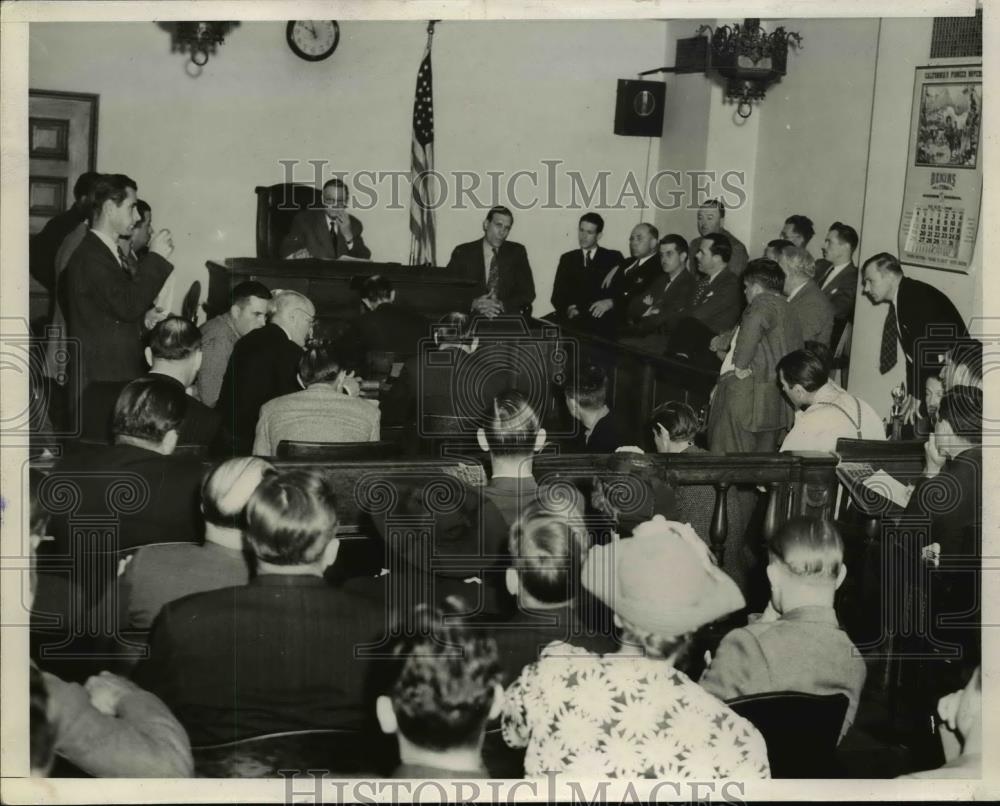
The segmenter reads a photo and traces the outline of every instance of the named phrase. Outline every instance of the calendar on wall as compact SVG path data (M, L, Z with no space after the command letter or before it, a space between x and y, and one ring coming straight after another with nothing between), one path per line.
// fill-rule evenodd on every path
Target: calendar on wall
M968 271L978 235L982 186L982 65L917 67L915 80L906 178L898 242L901 263L960 272Z

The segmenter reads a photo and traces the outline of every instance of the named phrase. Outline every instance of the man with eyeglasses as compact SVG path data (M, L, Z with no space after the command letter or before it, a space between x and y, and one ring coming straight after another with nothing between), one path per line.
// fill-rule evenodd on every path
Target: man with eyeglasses
M370 259L371 253L362 236L363 227L358 219L347 212L349 193L347 185L337 176L325 182L322 191L323 210L310 209L299 212L294 219L289 233L282 242L281 255L286 258L353 259Z
M223 419L221 449L234 455L250 455L252 448L260 407L274 398L302 390L297 371L306 342L311 338L316 316L315 306L307 297L295 291L280 290L273 293L270 321L263 327L249 332L237 341L228 364L216 406Z

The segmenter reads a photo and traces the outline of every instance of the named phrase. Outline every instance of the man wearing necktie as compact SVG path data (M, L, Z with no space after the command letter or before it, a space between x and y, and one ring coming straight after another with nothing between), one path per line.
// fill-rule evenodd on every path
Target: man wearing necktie
M349 195L347 184L337 176L325 182L322 191L323 209L301 210L295 217L288 235L283 239L280 254L287 259L302 258L333 259L370 259L371 254L362 237L363 226L357 218L347 213Z
M624 257L619 251L604 248L598 244L604 229L604 220L598 213L588 212L581 216L578 226L578 238L579 248L564 253L559 259L551 299L554 311L546 318L558 322L572 322L577 326L583 326L589 318L588 313L590 305L595 301L602 281L609 271L620 263Z
M617 266L607 273L601 282L597 300L590 305L589 314L593 321L592 330L606 338L615 338L626 322L628 307L633 297L643 294L647 286L660 274L661 270L657 256L659 233L654 225L647 223L642 223L635 226L630 234L629 243L630 257L623 260Z
M449 270L472 281L475 286L471 312L492 319L502 314L515 315L529 315L535 292L532 272L524 245L506 240L513 225L513 215L507 207L495 206L488 211L483 224L484 238L456 246L448 263Z
M862 291L874 305L888 304L878 354L879 372L884 376L898 364L898 347L902 350L906 364L905 382L908 394L904 409L904 418L908 421L914 417L918 406L916 395L922 394L926 377L940 370L938 354L928 354L921 342L926 339L938 347L934 353L940 353L941 339L956 339L969 335L965 325L957 310L945 294L933 286L904 276L900 263L894 255L885 252L877 254L865 261L862 272ZM931 329L939 331L936 336Z
M658 246L658 257L661 271L641 293L632 295L627 312L628 328L623 343L655 353L663 353L668 343L668 322L676 313L689 305L696 286L696 280L687 269L689 245L681 235L671 233L660 239Z
M92 227L70 259L65 271L68 305L68 334L80 347L70 357L71 405L75 406L80 392L92 381L129 381L143 374L146 368L143 356L142 329L144 317L174 267L167 259L174 249L169 231L161 230L151 237L148 254L138 259L133 277L129 270L128 259L119 245L119 238L129 236L141 217L137 209L136 184L127 175L101 175L94 185Z

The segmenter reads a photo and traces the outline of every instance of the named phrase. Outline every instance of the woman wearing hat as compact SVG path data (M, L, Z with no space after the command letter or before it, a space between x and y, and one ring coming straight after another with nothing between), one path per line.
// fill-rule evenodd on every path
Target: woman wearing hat
M584 587L613 610L624 639L618 653L600 656L563 644L551 644L537 663L529 665L508 690L503 712L503 736L510 747L526 747L525 776L538 778L550 770L586 778L755 779L770 777L766 747L757 729L674 667L684 656L697 629L745 606L737 585L715 566L704 543L689 526L656 517L637 528L632 537L592 548L582 572Z

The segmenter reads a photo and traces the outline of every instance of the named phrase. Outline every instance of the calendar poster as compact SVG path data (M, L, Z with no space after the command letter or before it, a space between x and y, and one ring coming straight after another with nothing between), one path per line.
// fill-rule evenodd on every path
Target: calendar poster
M982 122L982 65L917 67L914 90L907 168L899 236L900 262L908 264L959 272L967 271L971 262L978 232L983 178L981 144Z

